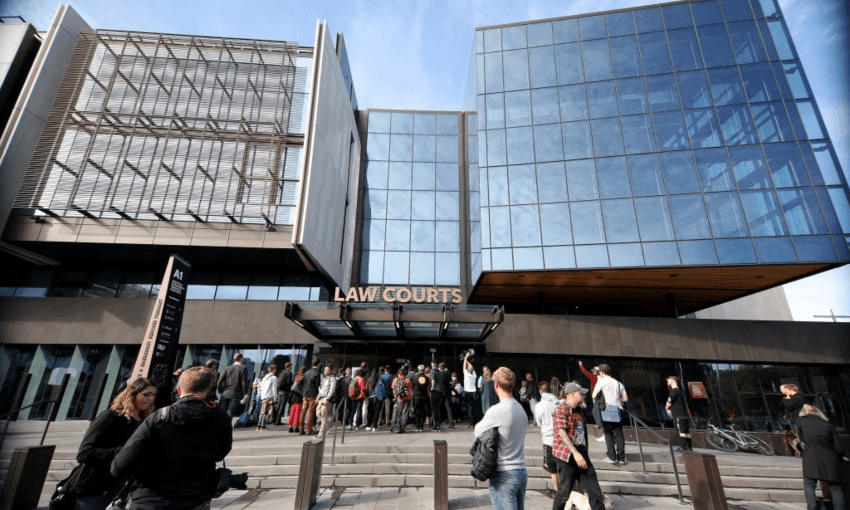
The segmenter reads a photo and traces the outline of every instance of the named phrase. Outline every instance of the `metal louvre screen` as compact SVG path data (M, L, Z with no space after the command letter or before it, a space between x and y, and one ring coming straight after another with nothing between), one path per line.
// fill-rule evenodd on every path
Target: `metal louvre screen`
M288 42L258 41L86 29L79 40L15 202L15 208L38 209L50 215L159 220L286 224L293 223L303 143L307 82L313 63L313 49Z

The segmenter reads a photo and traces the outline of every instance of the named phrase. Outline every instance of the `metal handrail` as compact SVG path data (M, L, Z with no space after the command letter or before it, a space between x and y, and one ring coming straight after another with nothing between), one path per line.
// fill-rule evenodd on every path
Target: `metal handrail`
M666 444L669 449L674 475L676 482L680 504L683 505L689 504L685 502L679 476L678 468L673 448L672 441L663 437L656 432L637 416L627 409L623 408L624 411L628 413L632 420L636 438L638 443L643 472L647 473L641 439L638 428L638 424L654 435L662 444Z
M0 450L1 450L6 437L11 419L7 418L22 410L46 403L52 404L46 420L45 427L39 445L43 445L49 428L50 422L55 420L56 416L56 405L62 400L71 375L66 373L63 378L58 393L53 394L53 398L43 399L39 401L6 413L5 415L0 415L0 419L7 417L2 435L0 435Z

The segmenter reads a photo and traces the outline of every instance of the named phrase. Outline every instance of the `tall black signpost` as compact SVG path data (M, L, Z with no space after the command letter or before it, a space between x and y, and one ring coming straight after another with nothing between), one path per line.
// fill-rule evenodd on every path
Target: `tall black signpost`
M158 391L156 401L156 408L168 405L173 384L173 371L175 363L186 297L186 289L190 274L191 264L176 255L172 255L169 260L150 320L146 329L144 339L131 376L130 381L140 377L150 377L157 382Z

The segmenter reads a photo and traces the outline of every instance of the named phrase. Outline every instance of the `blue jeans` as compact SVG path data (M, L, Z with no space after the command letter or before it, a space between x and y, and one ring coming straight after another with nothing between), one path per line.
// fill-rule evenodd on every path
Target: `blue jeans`
M491 502L496 510L523 510L527 483L527 472L525 468L505 471L497 471L490 480L489 490Z

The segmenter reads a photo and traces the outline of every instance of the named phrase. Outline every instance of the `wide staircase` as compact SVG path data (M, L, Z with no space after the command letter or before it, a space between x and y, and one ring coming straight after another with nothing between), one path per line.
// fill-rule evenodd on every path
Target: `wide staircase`
M458 428L440 433L408 431L406 435L393 435L387 432L346 431L345 444L341 444L343 431L337 430L336 446L331 432L326 439L321 484L326 487L433 487L434 453L433 439L447 440L448 446L449 487L461 488L487 488L487 483L477 481L470 476L471 458L467 450L472 441L472 431ZM767 457L756 454L728 453L701 449L698 451L716 455L726 497L731 500L775 502L804 502L800 460L786 457ZM237 472L250 473L249 488L270 489L297 488L302 443L312 438L288 433L282 426L267 432L242 429L234 430L234 447L226 459L227 467ZM591 440L590 454L604 492L610 494L677 497L678 493L668 448L656 445L643 445L645 472L635 443L627 443L627 465L622 466L605 463L605 445ZM57 422L52 424L45 444L57 445L42 497L42 507L58 481L67 476L75 465L76 450L88 422ZM0 480L4 480L13 449L18 446L38 444L44 426L43 422L13 422L0 455ZM542 449L538 430L530 427L526 441L526 461L529 476L528 490L542 490L552 487L551 480L542 467ZM676 455L683 496L689 497L687 477L681 455Z

